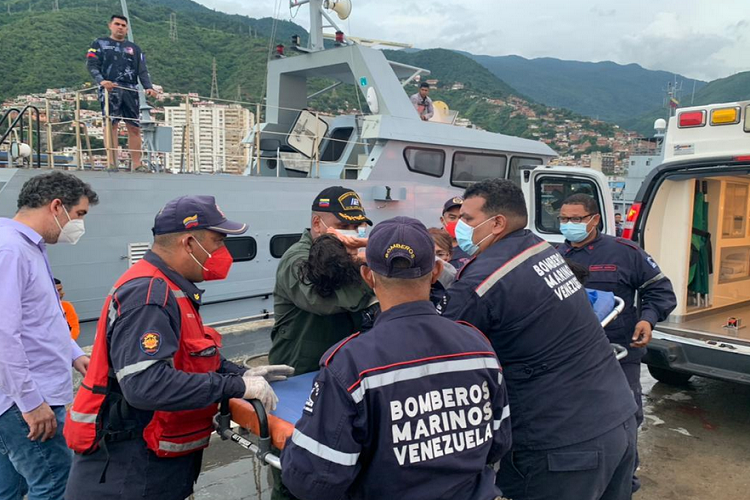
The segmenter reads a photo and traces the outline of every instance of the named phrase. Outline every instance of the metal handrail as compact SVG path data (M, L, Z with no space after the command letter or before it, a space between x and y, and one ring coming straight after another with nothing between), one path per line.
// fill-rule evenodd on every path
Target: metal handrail
M23 142L24 134L23 119L27 111L31 110L36 113L36 130L38 139L41 143L40 116L39 110L36 106L30 105L26 105L19 111L17 116L10 124L8 129L0 138L0 145L3 144L14 129L20 122L21 140ZM37 168L41 168L41 150L37 145L36 152ZM6 112L6 113L0 121L0 125L2 124L9 114L9 113L16 108L12 108ZM30 130L29 135L33 134Z
M6 119L7 119L11 112L15 111L16 113L20 113L20 110L17 108L9 108L0 118L0 126L2 126Z

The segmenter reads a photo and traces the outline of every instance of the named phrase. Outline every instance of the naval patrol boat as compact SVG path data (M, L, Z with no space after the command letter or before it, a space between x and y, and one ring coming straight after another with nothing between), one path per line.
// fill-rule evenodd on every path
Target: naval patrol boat
M421 121L403 86L429 71L387 60L381 50L346 39L332 17L347 18L351 9L350 0L291 0L292 6L308 5L310 13L310 36L306 46L294 45L295 56L272 58L268 64L264 123L258 124L244 140L253 150L243 175L155 172L110 172L59 165L93 186L101 200L86 218L87 235L75 246L55 245L48 249L53 272L65 285L68 299L73 301L83 323L82 344L89 343L103 301L118 276L140 259L149 248L154 215L169 200L185 194L212 194L229 218L249 223L248 233L227 240L236 262L227 281L206 283L206 296L202 313L208 323L267 316L273 313L273 290L278 260L309 224L312 202L316 194L330 185L343 185L359 193L368 215L375 223L399 215L413 216L429 226L438 226L443 203L477 181L488 178L510 178L520 182L529 180L529 172L545 169L546 183L538 194L537 220L542 215L548 222L542 229L554 234L554 217L540 208L551 195L576 170L544 166L557 154L542 142L441 123ZM324 119L308 105L310 80L322 78L341 84L354 85L367 111ZM12 217L22 183L45 170L34 168L0 168L0 216ZM324 29L336 30L336 44L325 43ZM559 175L560 181L549 181L550 176Z

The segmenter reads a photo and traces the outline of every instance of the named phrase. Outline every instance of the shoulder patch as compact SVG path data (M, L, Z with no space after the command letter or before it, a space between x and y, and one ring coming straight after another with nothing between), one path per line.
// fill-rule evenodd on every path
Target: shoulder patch
M439 315L443 314L447 308L448 304L450 300L450 296L446 292L436 306L436 309Z
M155 332L147 332L140 337L140 347L143 352L148 355L152 356L156 354L159 350L161 346L161 337L159 333Z

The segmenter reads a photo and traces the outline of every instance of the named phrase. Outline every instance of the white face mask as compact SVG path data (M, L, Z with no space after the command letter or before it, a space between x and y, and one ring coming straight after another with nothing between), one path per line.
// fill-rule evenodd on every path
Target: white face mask
M83 219L78 219L72 220L64 206L63 208L69 221L62 227L56 217L54 217L55 221L60 229L60 233L57 242L60 243L68 243L74 245L78 242L85 232L84 222Z
M360 230L345 230L334 228L335 231L340 234L346 236L355 238L366 237L366 233L365 236L362 235ZM321 218L321 223L327 228L325 229L330 229L330 228Z

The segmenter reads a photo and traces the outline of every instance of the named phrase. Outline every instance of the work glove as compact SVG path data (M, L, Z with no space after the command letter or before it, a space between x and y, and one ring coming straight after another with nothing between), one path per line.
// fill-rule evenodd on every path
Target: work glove
M250 368L244 373L244 376L256 376L263 377L266 381L270 382L283 381L294 374L294 368L287 365L267 365Z
M250 375L246 372L243 376L243 381L245 384L245 392L243 396L244 399L258 399L262 404L267 412L275 411L278 400L278 398L269 384L262 376L256 376Z

